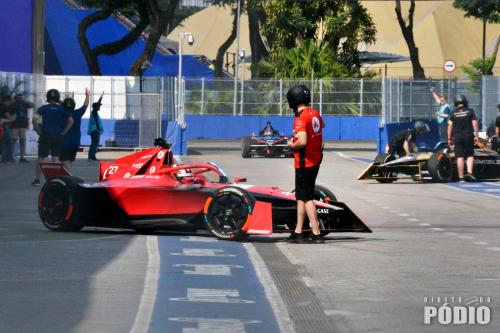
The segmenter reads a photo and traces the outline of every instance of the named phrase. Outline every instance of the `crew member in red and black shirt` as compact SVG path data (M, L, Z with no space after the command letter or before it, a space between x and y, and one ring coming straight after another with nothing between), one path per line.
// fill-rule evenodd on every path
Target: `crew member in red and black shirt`
M298 85L291 88L287 94L287 98L289 105L294 111L295 116L294 123L294 137L288 141L288 145L294 150L295 178L295 192L297 203L297 221L295 230L291 232L290 240L296 242L303 242L302 229L306 213L313 231L311 241L315 243L323 243L324 241L320 233L316 209L313 201L315 184L322 159L322 129L325 125L318 111L313 109L308 106L311 100L311 95L309 89L303 85Z

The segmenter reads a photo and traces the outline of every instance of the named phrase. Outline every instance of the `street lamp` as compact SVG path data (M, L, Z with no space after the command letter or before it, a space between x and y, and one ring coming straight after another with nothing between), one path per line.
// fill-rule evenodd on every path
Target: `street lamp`
M177 108L177 122L183 127L185 126L184 117L183 92L182 75L182 49L183 41L186 37L189 45L194 45L194 35L190 32L180 32L179 34L178 55L179 59L178 80L178 85Z
M245 49L241 49L239 53L239 57L241 61L242 59L243 65L242 78L241 83L240 102L240 115L243 115L243 110L244 96L244 92L245 66Z

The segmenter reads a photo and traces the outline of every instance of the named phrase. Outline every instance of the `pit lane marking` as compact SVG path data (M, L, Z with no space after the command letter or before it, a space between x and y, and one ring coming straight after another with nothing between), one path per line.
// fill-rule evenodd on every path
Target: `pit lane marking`
M190 236L186 237L180 238L180 241L191 242L203 242L210 243L215 242L213 243L219 242L219 240L215 238L211 237Z
M208 249L188 248L184 248L182 253L170 253L170 255L183 256L209 257L234 257L237 255L231 254L225 254L223 249Z
M444 229L442 228L431 228L431 230L436 231L444 231Z
M243 299L239 298L240 296L239 290L235 289L215 289L193 288L188 288L186 297L176 298L169 298L169 300L174 301L183 301L199 303L243 303L247 304L254 303L256 301Z
M418 225L425 227L431 226L433 224L425 223L421 223Z
M479 245L488 245L488 243L483 241L477 241L479 242L475 242L472 244Z
M500 247L488 247L487 249L489 250L496 251L500 251Z
M143 291L140 302L133 325L130 332L134 333L147 332L149 329L154 308L156 301L158 282L160 274L160 258L158 244L158 240L156 236L147 236L146 243L148 257L148 261Z
M244 268L243 266L237 265L208 264L176 264L172 267L185 267L188 269L183 269L183 274L190 275L197 275L218 276L232 276L231 271L232 268Z
M413 222L417 222L421 220L417 218L416 218L408 218L408 221Z

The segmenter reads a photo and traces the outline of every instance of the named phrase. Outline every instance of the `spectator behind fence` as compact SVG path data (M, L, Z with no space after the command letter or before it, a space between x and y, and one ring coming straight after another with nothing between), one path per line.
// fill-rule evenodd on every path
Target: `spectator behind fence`
M12 100L10 96L4 96L1 101L0 106L0 120L2 124L4 134L2 140L2 156L1 161L2 163L11 162L15 162L13 155L13 151L12 134L10 126L16 119L15 113L13 112L12 105Z
M65 98L62 104L70 113L73 119L74 123L68 133L63 137L61 145L61 149L60 160L68 171L71 172L72 168L72 162L74 162L80 145L81 131L81 120L87 109L89 105L90 92L87 87L85 90L85 99L83 104L80 108L75 110L76 103L75 103L74 99L69 97Z
M433 86L430 91L434 99L439 105L439 110L436 114L437 118L439 134L439 138L441 142L448 142L448 137L447 133L449 117L452 110L450 105L448 104L448 100L446 96L439 96L435 91Z
M12 143L14 148L18 137L20 144L20 157L19 162L25 163L29 162L25 159L26 149L26 132L29 126L28 109L33 108L34 104L31 102L24 100L23 94L16 94L14 102L12 105L12 109L16 116L16 120L11 124L12 132Z
M99 101L92 104L92 111L89 120L87 133L91 136L91 144L89 149L88 158L89 161L99 161L96 157L97 150L99 145L100 136L103 131L103 127L102 122L98 113L102 104L102 100L104 93L104 91L100 97Z
M37 114L41 117L42 121L41 126L37 119L34 116L33 123L35 131L39 134L38 157L36 165L36 174L32 184L34 186L39 186L41 173L40 164L51 154L53 162L59 162L59 158L62 138L70 129L73 124L73 119L70 114L60 103L60 95L58 90L54 89L50 89L47 93L47 104L41 107L37 110Z

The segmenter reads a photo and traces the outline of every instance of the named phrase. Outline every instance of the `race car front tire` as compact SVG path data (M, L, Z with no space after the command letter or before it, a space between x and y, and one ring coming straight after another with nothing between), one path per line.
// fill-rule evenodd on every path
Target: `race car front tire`
M69 176L59 176L53 178L45 183L40 192L38 200L38 207L39 215L43 224L49 229L53 231L79 231L83 226L79 218L79 211L77 195L77 190L78 184L84 182L80 178Z
M205 204L204 211L204 219L211 234L220 239L236 241L243 241L249 236L243 229L244 225L248 222L252 215L255 203L254 197L244 189L233 186L227 186L219 189L210 197Z
M383 172L378 172L379 176L380 177L375 179L380 183L391 183L395 181L396 180L392 177L396 177L396 173L391 171L381 171ZM382 164L390 161L395 159L395 156L391 154L385 153L379 153L376 157L374 161L374 164Z
M241 153L243 158L250 158L251 156L251 148L252 138L250 137L242 137L241 140L241 144L242 148Z
M430 175L433 181L442 183L451 181L453 177L454 171L453 163L450 157L446 154L442 152L437 152L432 155L427 163L427 167Z

